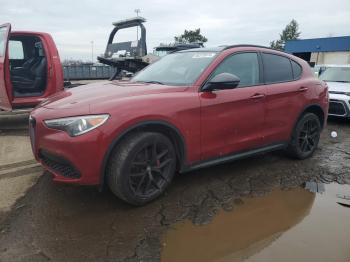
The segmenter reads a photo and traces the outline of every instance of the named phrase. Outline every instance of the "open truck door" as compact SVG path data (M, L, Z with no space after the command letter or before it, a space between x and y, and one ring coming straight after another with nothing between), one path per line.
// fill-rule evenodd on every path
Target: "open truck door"
M7 51L9 38L11 29L11 25L9 24L2 24L4 25L0 25L0 109L6 110L10 110L12 109L12 105L11 103L12 99L12 95L11 88L8 84L9 78L8 60Z
M24 31L10 31L10 24L0 25L0 109L7 111L27 111L34 107L51 95L63 90L64 86L63 75L63 70L57 49L52 37L48 33Z

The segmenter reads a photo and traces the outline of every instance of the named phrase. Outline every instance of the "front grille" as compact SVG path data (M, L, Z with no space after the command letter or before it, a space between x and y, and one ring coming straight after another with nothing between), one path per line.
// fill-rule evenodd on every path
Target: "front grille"
M335 100L331 100L329 104L329 113L330 115L341 116L345 116L346 114L346 109L344 104L340 101Z
M51 169L61 175L65 177L72 178L80 178L81 176L80 174L72 164L61 156L58 156L46 151L47 150L40 150L39 152L39 156L43 163Z

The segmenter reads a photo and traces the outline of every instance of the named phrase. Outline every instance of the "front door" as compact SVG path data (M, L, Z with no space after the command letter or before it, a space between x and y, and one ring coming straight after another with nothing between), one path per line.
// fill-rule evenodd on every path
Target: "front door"
M11 105L12 98L12 94L11 85L8 84L10 79L9 74L7 54L7 51L9 36L11 29L11 25L9 24L3 24L5 25L0 25L0 109L7 110L11 110L12 108L12 103Z
M215 69L210 78L221 73L229 73L234 74L240 78L240 83L237 88L224 90L217 90L210 92L200 92L201 110L201 144L202 160L206 160L226 155L259 147L263 142L262 131L264 124L266 87L262 84L259 63L259 57L257 53L253 52L242 53L234 54L228 57Z

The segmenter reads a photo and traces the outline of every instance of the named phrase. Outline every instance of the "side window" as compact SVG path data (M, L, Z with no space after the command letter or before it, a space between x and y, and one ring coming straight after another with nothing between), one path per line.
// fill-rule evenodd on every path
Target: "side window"
M23 60L24 58L24 56L23 45L21 41L11 40L9 42L9 59L14 60Z
M211 78L221 73L230 73L235 75L240 78L240 82L239 87L249 86L256 85L260 83L259 78L259 66L258 57L257 53L243 53L235 54L225 59L215 70Z
M295 80L300 78L302 71L302 67L297 63L292 60L291 61L293 72L293 76Z
M3 57L5 55L6 41L7 41L6 36L7 28L5 27L1 27L0 30L0 57Z
M264 69L264 73L265 83L269 84L270 83L286 82L289 81L293 80L293 75L291 63L289 59L283 56L271 54L263 53L262 54Z

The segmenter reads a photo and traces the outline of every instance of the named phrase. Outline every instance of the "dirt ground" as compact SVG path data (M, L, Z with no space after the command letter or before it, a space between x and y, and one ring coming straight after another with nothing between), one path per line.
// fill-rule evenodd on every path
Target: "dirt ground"
M302 161L289 159L281 151L176 176L165 195L147 206L135 208L123 203L108 191L99 193L96 188L71 186L53 183L49 175L36 165L31 156L26 131L0 131L0 261L243 261L350 261L350 151L350 122L332 120L323 132L320 146L313 158ZM339 133L335 139L330 137L331 130ZM14 157L7 155L17 151L22 152Z

